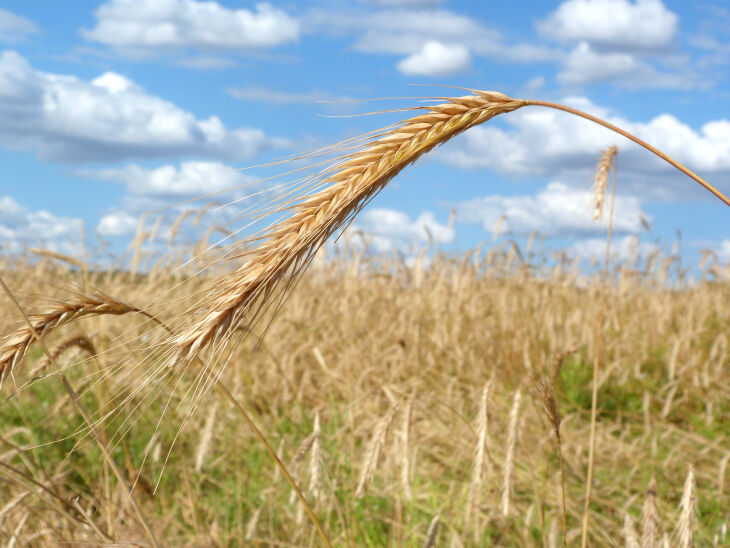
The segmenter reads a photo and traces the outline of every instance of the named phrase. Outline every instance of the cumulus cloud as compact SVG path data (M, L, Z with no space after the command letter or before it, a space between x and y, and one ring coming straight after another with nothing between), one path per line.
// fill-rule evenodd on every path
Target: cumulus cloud
M415 244L424 244L431 239L436 243L447 243L453 241L455 233L452 227L439 223L431 212L423 212L414 221L404 212L391 209L375 208L364 211L357 219L357 224L349 229L351 233L358 230L364 233L369 244L375 252L382 253L397 251L404 251Z
M38 32L39 28L34 22L26 18L13 13L7 10L0 8L0 41L11 42L15 42L21 40L27 36Z
M502 231L523 235L536 231L543 235L556 236L583 236L605 232L607 225L607 214L598 222L593 222L593 193L589 190L575 190L560 182L553 182L535 195L505 196L491 196L469 200L456 206L458 221L480 224L487 231L492 231L503 215ZM640 202L636 197L617 195L613 225L615 232L638 232L642 229L641 217L649 217L642 211Z
M165 165L149 168L133 164L118 168L78 171L79 175L91 179L124 185L126 191L121 205L101 218L97 227L98 232L105 236L130 236L136 232L139 218L151 211L157 212L149 219L153 222L160 218L159 235L164 239L168 237L170 228L176 219L184 212L191 209L206 210L205 216L193 226L189 222L179 228L193 241L212 226L228 226L233 220L239 229L254 219L245 216L252 206L272 199L278 195L276 185L266 185L255 178L224 164L217 162L190 161L175 165Z
M107 45L123 52L143 52L154 53L192 48L203 50L246 50L268 48L295 41L299 38L300 28L298 21L283 11L267 3L258 3L253 10L227 8L214 1L178 0L153 0L142 2L135 0L109 0L95 11L96 23L95 28L81 31L85 39Z
M547 36L563 42L585 41L599 47L613 50L640 51L654 51L667 49L672 46L677 33L679 20L678 16L666 7L661 0L637 0L633 2L629 0L566 0L552 13L537 25L540 32Z
M97 232L103 236L110 236L114 237L121 236L129 236L135 233L138 222L138 218L131 215L124 211L119 211L103 216L100 220L97 226Z
M22 251L24 246L44 246L53 250L68 253L75 252L79 237L80 219L56 216L44 210L32 211L22 206L7 195L0 199L0 248L4 252L16 253Z
M706 195L687 193L696 186L666 164L636 145L602 127L556 111L527 107L499 119L509 127L505 130L494 123L473 128L437 152L437 157L445 163L466 169L490 168L511 176L544 176L560 178L564 182L587 184L601 151L613 144L618 146L619 186L634 194L661 199ZM722 191L730 191L727 181L730 174L730 119L721 119L710 121L695 129L670 114L662 114L646 122L635 122L619 117L583 98L570 96L562 102L596 115L640 137L694 170L716 176Z
M81 172L86 177L125 184L128 194L140 197L150 197L171 200L195 197L237 188L251 182L252 178L237 170L218 162L191 161L181 163L179 168L173 165L165 165L155 168L144 168L137 165L130 165L125 167Z
M681 73L661 72L650 64L641 60L632 54L620 52L601 52L596 50L587 42L581 42L565 59L562 69L558 75L558 80L563 84L571 86L579 86L614 81L618 86L630 88L669 88L689 90L704 85L701 79L686 71Z
M0 146L21 149L32 149L43 159L68 162L83 161L109 161L132 158L178 157L184 155L237 159L250 159L267 148L287 145L285 140L268 138L261 130L252 128L227 129L217 116L199 119L170 102L150 94L128 78L110 71L88 82L72 76L41 72L34 69L27 60L13 51L0 52Z
M457 44L450 45L435 41L427 41L420 50L399 62L397 66L402 73L409 75L436 76L444 76L466 71L471 67L471 57L469 51L466 47Z

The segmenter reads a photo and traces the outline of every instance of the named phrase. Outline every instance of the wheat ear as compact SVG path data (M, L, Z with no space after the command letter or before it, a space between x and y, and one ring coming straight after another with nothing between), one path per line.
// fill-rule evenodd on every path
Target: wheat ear
M513 111L525 105L525 101L514 99L497 92L478 92L474 95L451 99L446 103L423 107L426 113L405 121L370 143L360 151L348 156L321 175L322 182L330 184L326 188L307 197L293 207L289 218L273 226L256 248L245 254L246 263L223 281L204 305L207 312L189 328L178 335L175 342L181 358L190 358L200 349L219 336L223 336L234 323L253 309L258 298L271 295L286 273L306 266L317 249L334 233L345 224L376 194L403 169L434 148L455 136L500 114Z
M640 548L638 537L631 516L626 512L624 516L623 533L625 541L625 548Z
M694 529L696 517L696 487L694 470L692 466L690 465L684 487L680 506L681 510L676 532L677 544L680 548L692 548L695 546L694 539Z
M288 273L299 272L307 266L320 246L332 235L354 218L359 211L402 170L428 152L459 134L494 117L529 105L556 109L581 117L608 128L642 146L686 174L730 207L730 200L706 181L662 152L626 131L591 115L569 107L551 102L515 99L498 92L470 90L474 95L446 99L444 103L413 109L427 111L380 133L360 150L338 159L316 177L318 187L328 185L324 189L289 203L282 211L290 212L289 216L242 244L251 246L238 255L245 260L241 266L216 286L196 309L200 316L173 338L177 361L192 358L201 349L213 341L222 341L243 318L252 323Z
M77 295L74 300L54 302L40 313L29 315L30 325L24 325L3 339L0 345L0 380L10 373L15 366L24 358L35 339L34 331L42 337L49 332L61 326L83 317L102 315L122 315L132 312L140 313L151 318L151 315L143 310L113 298L100 292L89 295Z
M492 382L490 380L485 384L481 393L480 403L478 413L478 439L476 449L472 475L472 480L468 488L465 521L468 524L471 515L472 515L479 500L479 491L482 487L488 462L488 405Z
M614 158L618 151L617 146L610 146L604 151L598 164L594 181L594 206L595 208L593 220L598 221L602 216L606 189L608 184L609 173L613 165Z
M368 446L355 494L356 499L364 495L367 485L372 479L375 472L382 448L386 440L387 434L398 407L394 404L384 417L377 424L372 437Z

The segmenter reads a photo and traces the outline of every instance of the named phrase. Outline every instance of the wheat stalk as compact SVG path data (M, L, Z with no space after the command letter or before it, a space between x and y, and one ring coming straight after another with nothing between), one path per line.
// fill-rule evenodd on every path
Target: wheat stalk
M657 506L657 502L656 483L653 477L648 486L645 499L642 507L641 518L641 548L656 548L659 544L659 514Z
M321 489L321 451L321 439L322 435L321 430L319 413L316 413L314 421L313 432L314 437L310 457L310 478L309 491L315 501L319 500Z
M507 451L505 459L503 484L502 493L502 514L505 516L509 515L512 478L514 470L514 465L515 453L519 429L519 414L521 399L521 390L518 389L515 394L509 417L509 421L507 445Z
M410 455L410 435L412 418L415 395L411 394L408 398L404 412L401 433L401 483L405 499L410 501L412 498L412 493L410 477L411 462Z

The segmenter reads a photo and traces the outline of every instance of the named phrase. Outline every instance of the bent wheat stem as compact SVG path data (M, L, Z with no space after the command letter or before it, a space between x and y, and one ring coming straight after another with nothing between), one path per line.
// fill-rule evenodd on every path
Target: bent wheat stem
M723 202L725 205L730 206L730 199L723 194L717 189L698 175L666 154L634 135L606 121L577 109L556 103L544 101L530 100L525 101L526 105L542 106L559 110L587 119L611 130L629 139L643 147L665 161L691 178Z

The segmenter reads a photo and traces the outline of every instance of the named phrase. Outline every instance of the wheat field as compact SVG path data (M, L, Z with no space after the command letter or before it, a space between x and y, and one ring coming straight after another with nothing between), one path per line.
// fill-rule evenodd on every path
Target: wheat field
M335 545L424 545L430 522L438 515L438 546L559 546L562 541L561 480L553 431L540 388L564 355L554 388L559 412L569 546L579 536L589 432L591 359L600 294L600 275L583 273L564 261L548 267L538 252L507 246L458 256L436 256L429 265L366 256L356 249L317 261L272 321L262 319L263 340L249 335L234 351L222 379L253 416L307 495ZM670 288L672 258L655 256L642 265L622 264L613 268L606 309L598 407L595 481L590 516L591 545L632 545L624 523L632 521L636 539L656 528L656 543L676 537L684 483L691 466L696 478L694 535L698 545L722 544L728 514L727 382L728 272L715 265L703 280ZM205 393L188 421L186 405L195 375L153 399L129 382L123 369L106 376L120 356L138 351L124 338L150 330L149 318L136 315L82 318L48 335L47 342L93 416L119 404L120 410L97 424L137 494L152 529L170 545L317 545L313 530L276 468L232 408L217 392ZM3 543L17 537L32 546L58 543L146 543L125 496L39 349L33 346L24 367L3 382L6 399L16 385L36 379L2 405ZM49 257L30 267L27 263L4 261L3 274L26 300L56 285L81 284L78 272ZM89 284L138 304L173 282L165 272L136 276L114 272L88 272ZM2 316L13 317L13 311L5 301ZM655 506L656 517L647 516L647 505Z
M402 169L445 140L494 116L533 104L489 92L423 108L429 112L380 133L360 150L343 157L271 208L291 215L238 245L208 246L209 233L197 244L140 259L157 229L137 235L131 269L41 250L0 258L5 297L2 301L0 452L0 539L9 546L106 545L119 546L498 546L727 546L730 391L727 386L730 269L708 253L700 265L683 265L681 256L659 252L588 266L543 245L539 234L453 255L427 246L408 257L375 255L353 239L325 245ZM608 215L606 180L614 148L600 161L595 215Z

